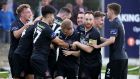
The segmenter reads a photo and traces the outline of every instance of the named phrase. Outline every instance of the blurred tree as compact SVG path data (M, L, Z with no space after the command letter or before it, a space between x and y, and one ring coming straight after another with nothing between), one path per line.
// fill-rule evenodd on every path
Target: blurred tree
M101 9L100 6L100 0L84 0L84 5L86 6L91 10L95 11L96 10L100 10ZM53 1L55 5L56 8L57 6L58 10L62 7L66 5L68 3L73 3L71 4L75 5L75 0L53 0ZM60 4L61 4L61 5L60 6Z
M16 11L17 6L24 3L25 5L25 3L30 4L30 5L32 9L35 14L35 18L36 17L38 12L37 12L39 4L39 2L42 0L13 0L13 4L14 12ZM100 5L100 0L84 0L84 5L87 6L88 9L91 10L95 11L96 10L101 10ZM52 0L52 3L51 4L56 8L57 8L58 11L61 7L64 7L67 3L71 3L71 4L75 5L75 0Z
M21 4L29 4L30 5L32 9L35 14L35 18L37 15L36 16L37 10L39 3L40 0L13 0L13 7L15 15L16 15L15 11L16 13L16 8Z

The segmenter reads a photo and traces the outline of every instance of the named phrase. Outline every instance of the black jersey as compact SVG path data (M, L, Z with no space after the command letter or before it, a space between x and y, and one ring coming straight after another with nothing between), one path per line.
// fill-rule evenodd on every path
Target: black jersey
M14 22L11 27L10 31L10 35L11 39L10 43L9 56L11 57L13 54L18 45L20 38L15 38L13 32L20 29L20 28L24 26L24 24L19 20L18 20Z
M33 35L35 26L31 26L29 27L25 30L23 32L19 42L18 46L15 51L15 52L13 53L18 54L22 57L25 58L29 58L32 53L33 47Z
M101 52L100 54L101 49L95 49L90 53L88 53L82 50L80 52L80 65L85 66L91 66L89 67L96 66L100 66L101 64ZM85 32L85 28L82 24L81 26L79 26L78 25L77 30L80 34L80 43L87 45L88 45L90 40L94 40L97 41L98 46L100 43L101 45L100 35L98 31L97 32L97 28L96 30L93 26L89 31Z
M63 65L63 67L69 67L73 68L77 66L78 66L78 57L76 57L72 55L66 56L63 54L63 50L65 50L67 49L60 48L59 52L58 63L59 65ZM61 30L59 37L61 39L70 44L71 44L76 41L79 41L79 33L75 32L77 31L73 32L73 34L72 35L67 37L67 35L66 37L62 31ZM66 50L72 51L76 51L77 50L68 49Z
M61 29L60 24L61 26L62 20L60 17L56 17L53 25L52 30L57 34L59 34Z
M116 38L114 43L109 46L110 48L110 52L109 56L110 60L125 59L127 59L128 58L126 53L125 50L125 32L124 27L121 21L117 18L115 18L110 24L110 29L109 27L110 31L109 32L111 38L111 36L115 36Z
M46 59L49 57L47 57L50 51L50 46L51 42L56 36L56 35L53 31L50 26L45 23L41 21L40 21L34 26L36 26L34 31L33 40L33 56L38 56L33 58L42 59Z

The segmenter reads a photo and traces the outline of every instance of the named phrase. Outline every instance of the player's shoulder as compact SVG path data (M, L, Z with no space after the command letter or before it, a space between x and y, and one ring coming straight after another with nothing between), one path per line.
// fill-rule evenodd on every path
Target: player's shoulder
M45 29L48 25L45 23L41 21L39 21L35 24L36 28Z
M78 25L76 30L79 32L86 30L84 29L84 25Z
M20 20L17 20L13 22L11 26L10 31L14 31L19 29L20 28L24 25Z
M100 37L100 35L99 31L95 28L94 27L90 30L89 34L90 36L96 38Z
M116 18L111 22L112 26L110 27L116 27L124 25L123 24L121 20L117 17L118 18Z
M19 25L23 23L21 21L17 19L18 20L16 20L12 23L13 27L15 25Z

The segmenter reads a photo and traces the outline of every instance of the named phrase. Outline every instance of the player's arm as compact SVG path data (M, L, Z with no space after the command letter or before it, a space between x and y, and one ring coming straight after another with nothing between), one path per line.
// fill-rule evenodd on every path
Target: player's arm
M99 48L107 46L114 43L116 38L117 37L113 36L108 39L105 39L107 40L103 43L98 45L90 45L93 46L95 48Z
M80 51L73 51L63 50L63 54L66 56L72 55L76 57L79 57L80 55Z
M30 25L34 25L32 23L28 23L24 25L24 26L17 30L13 31L13 34L15 38L20 38L22 33L24 30L25 29L29 27Z
M91 53L92 52L94 48L90 46L83 44L82 45L81 43L77 41L73 43L74 48L75 46L83 50L88 53Z
M105 42L107 39L103 37L100 37L100 40L103 42Z
M60 39L57 37L56 37L51 41L54 43L60 46L61 47L65 48L69 48L69 44L64 42L64 41Z
M118 27L114 26L112 27L111 27L109 32L110 38L106 39L107 40L103 43L98 45L91 45L95 48L99 48L107 46L114 43L116 38L118 34Z

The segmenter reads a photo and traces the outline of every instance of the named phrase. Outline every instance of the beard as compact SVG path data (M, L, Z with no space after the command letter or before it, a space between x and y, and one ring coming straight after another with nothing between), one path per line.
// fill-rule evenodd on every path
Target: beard
M92 26L92 24L88 23L86 24L85 25L86 28L91 28Z

